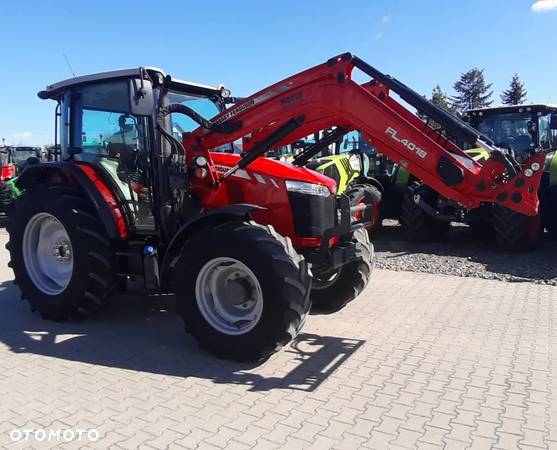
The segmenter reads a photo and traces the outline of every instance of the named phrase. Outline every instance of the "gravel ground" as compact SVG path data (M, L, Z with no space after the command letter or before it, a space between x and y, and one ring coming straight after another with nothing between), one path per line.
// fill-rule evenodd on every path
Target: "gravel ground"
M480 241L470 233L466 226L453 226L447 238L443 242L411 243L404 240L401 229L397 221L384 221L383 227L372 238L377 256L376 267L389 270L441 274L516 282L527 281L542 284L557 285L557 241L550 241L546 239L536 251L524 253L510 253L499 250L494 244ZM0 234L6 234L5 221L0 216Z
M377 267L383 269L441 274L516 282L526 281L543 284L557 285L557 241L550 241L547 237L536 251L523 253L511 253L502 251L490 242L482 242L472 235L467 226L453 226L447 238L441 242L419 243L410 243L404 240L400 226L395 221L385 221L383 228L372 237L377 255Z

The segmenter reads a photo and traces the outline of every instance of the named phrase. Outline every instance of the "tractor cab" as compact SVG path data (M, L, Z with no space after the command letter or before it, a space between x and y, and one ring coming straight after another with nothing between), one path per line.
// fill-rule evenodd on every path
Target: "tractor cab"
M161 117L157 115L159 109L171 104L185 105L205 119L215 116L223 109L227 90L221 86L214 87L173 79L158 68L139 68L102 73L70 79L48 86L46 90L39 93L39 97L57 100L59 104L56 114L58 132L56 145L60 149L57 160L74 161L84 166L94 166L123 209L130 227L135 233L151 232L157 228L155 217L159 212L153 206L162 204L169 191L167 183L155 182L154 172L164 170L160 162L163 157L169 155L183 133L193 131L199 124L187 115L174 113ZM157 128L157 120L161 120L167 137L160 140Z
M40 163L43 158L43 155L41 147L20 146L6 146L0 148L0 160L1 168L0 181L3 182L7 181L13 178L21 172L26 166Z
M481 133L489 138L499 147L511 151L519 161L537 149L542 149L546 152L551 152L557 148L557 130L551 127L552 116L556 119L557 113L557 106L542 104L535 104L531 105L519 105L503 106L471 110L465 113L465 120Z

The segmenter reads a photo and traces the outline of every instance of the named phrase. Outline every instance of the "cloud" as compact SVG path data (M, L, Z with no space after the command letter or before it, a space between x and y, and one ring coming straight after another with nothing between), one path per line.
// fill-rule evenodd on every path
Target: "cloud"
M533 3L531 7L532 11L539 13L545 12L557 9L557 0L538 0Z
M380 32L376 34L376 38L379 39L384 35L382 34L384 33Z
M30 132L21 132L23 133L19 133L13 134L10 136L11 140L16 142L23 141L30 139L32 137L32 133Z
M383 15L381 19L381 23L385 24L390 22L392 18L393 17L389 14L385 15Z

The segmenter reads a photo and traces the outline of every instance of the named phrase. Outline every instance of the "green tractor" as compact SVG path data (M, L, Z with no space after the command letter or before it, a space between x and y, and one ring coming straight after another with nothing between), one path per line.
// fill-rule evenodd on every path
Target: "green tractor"
M496 146L507 150L516 165L520 165L525 158L537 149L548 151L542 181L538 193L541 205L538 216L526 216L496 204L486 204L471 210L443 197L400 167L396 168L394 174L396 186L398 178L399 192L403 185L405 190L401 202L399 220L408 239L415 241L438 239L444 236L449 229L451 222L467 223L476 234L488 238L493 238L500 248L510 251L523 251L535 248L545 228L553 237L557 237L557 107L545 104L531 104L494 107L472 110L465 113L464 117L467 122L494 142ZM483 149L468 149L468 153L480 163L490 156Z

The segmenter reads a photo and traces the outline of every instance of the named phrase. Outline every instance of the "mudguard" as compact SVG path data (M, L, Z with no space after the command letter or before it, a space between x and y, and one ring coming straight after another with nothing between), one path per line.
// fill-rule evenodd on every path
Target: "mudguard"
M361 176L353 180L354 185L355 184L367 184L376 187L382 194L385 192L385 188L381 182L377 179L373 177ZM347 190L349 190L350 186L349 185Z
M102 223L111 239L117 239L121 238L121 232L115 220L110 207L95 184L84 172L80 167L81 164L70 162L49 162L38 165L28 166L18 177L16 183L16 187L22 191L39 184L65 184L76 187L84 191L97 210Z
M211 210L193 217L179 229L170 242L164 254L163 260L161 264L161 285L164 289L170 287L171 280L169 276L175 263L176 263L181 251L189 236L197 230L228 221L237 220L247 220L251 219L251 212L257 209L266 209L259 206L251 204L233 204L224 207Z

